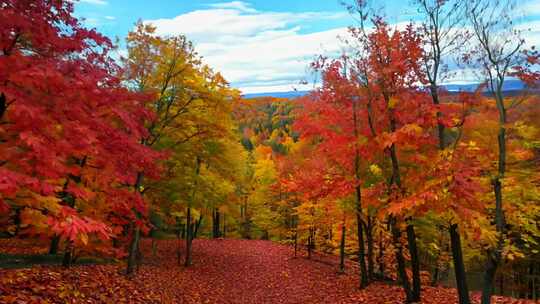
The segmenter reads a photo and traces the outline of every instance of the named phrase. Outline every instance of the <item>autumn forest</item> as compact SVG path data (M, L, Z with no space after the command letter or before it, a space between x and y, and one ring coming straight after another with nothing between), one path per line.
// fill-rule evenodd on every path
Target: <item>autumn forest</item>
M122 41L115 41L85 24L76 13L74 0L0 0L0 303L536 303L540 298L540 54L515 21L519 0L413 0L420 19L399 25L377 10L377 1L355 0L340 4L351 22L340 54L318 54L307 69L318 78L311 91L294 98L263 97L249 98L206 62L187 35L161 35L151 23L138 21ZM450 90L443 85L456 66L474 69L480 83L472 90ZM505 83L518 80L523 86L518 90L506 90ZM119 44L127 51L117 56Z

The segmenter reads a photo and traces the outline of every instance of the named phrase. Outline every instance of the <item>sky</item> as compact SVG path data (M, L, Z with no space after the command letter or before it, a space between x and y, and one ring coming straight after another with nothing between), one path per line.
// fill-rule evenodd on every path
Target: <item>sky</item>
M231 85L247 94L252 93L285 92L295 90L309 90L314 82L308 68L310 63L318 55L336 55L344 51L343 39L347 37L347 26L355 24L355 20L346 10L339 0L244 0L240 1L192 0L79 0L75 9L76 16L84 19L84 23L89 27L95 27L102 33L113 39L119 38L119 53L125 52L122 41L138 20L154 24L159 35L184 35L195 44L196 51L203 57L203 61L215 70L221 72ZM522 26L532 29L525 34L529 44L540 46L540 0L521 0ZM411 0L380 0L383 14L387 16L387 21L394 24L411 21L417 18L415 8L410 6ZM454 76L453 82L475 82L474 75L464 70L459 76Z

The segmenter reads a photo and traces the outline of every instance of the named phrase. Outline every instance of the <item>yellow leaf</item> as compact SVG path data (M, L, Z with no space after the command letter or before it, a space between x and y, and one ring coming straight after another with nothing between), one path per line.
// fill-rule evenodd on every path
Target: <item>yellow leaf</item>
M369 168L370 172L376 176L381 176L382 172L382 171L378 165L374 164L371 164Z
M388 108L391 109L395 108L395 107L397 103L397 99L393 97L391 97L388 103Z
M80 239L83 244L86 245L88 244L88 235L85 233L81 233L80 235Z

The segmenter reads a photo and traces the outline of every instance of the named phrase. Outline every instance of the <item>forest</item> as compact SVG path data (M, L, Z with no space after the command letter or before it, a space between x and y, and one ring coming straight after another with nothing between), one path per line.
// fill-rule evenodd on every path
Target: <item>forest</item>
M525 39L514 19L518 2L507 0L413 0L422 20L398 26L374 9L375 1L354 0L342 6L352 16L343 54L316 56L309 68L321 81L307 95L295 98L247 98L199 55L189 37L159 35L154 25L138 21L122 43L127 52L121 57L114 55L119 43L88 27L75 14L73 0L0 0L0 303L536 303L540 297L540 52ZM482 82L474 91L449 91L443 85L455 65L474 68ZM504 83L516 79L524 83L521 90L505 91Z

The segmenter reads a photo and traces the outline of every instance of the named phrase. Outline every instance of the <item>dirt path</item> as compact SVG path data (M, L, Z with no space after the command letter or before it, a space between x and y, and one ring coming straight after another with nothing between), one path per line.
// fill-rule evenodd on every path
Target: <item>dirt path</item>
M310 261L304 258L294 258L290 249L267 241L221 240L212 241L204 240L199 240L194 242L194 254L193 267L186 269L178 269L177 276L171 277L174 281L170 283L172 293L188 302L229 303L335 303L348 297L343 291L354 291L354 278L350 275L337 275L335 267L321 263ZM166 246L159 252L159 256L168 256L165 261L171 261L170 246ZM185 294L184 290L197 290L198 292ZM173 263L168 263L171 269L179 267ZM182 285L182 289L177 288Z

